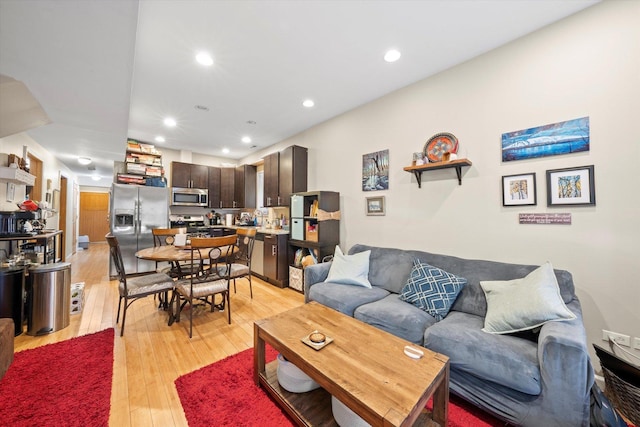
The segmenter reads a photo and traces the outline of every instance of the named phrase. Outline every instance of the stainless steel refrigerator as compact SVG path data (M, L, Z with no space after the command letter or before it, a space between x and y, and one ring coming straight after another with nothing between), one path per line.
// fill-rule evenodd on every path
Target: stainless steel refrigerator
M153 271L156 267L155 262L138 259L134 255L138 250L154 246L153 240L152 229L159 227L168 227L169 221L169 188L118 184L113 184L110 193L110 231L117 239L120 246L126 274L132 274ZM112 278L116 275L115 266L111 260L109 272Z

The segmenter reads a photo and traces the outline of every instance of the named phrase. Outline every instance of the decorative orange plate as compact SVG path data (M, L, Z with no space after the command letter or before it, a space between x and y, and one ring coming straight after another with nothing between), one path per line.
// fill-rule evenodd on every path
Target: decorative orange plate
M444 132L443 133L439 133L431 137L426 143L423 150L423 155L428 158L430 162L440 162L444 153L448 152L451 153L456 153L458 148L458 140L453 134Z

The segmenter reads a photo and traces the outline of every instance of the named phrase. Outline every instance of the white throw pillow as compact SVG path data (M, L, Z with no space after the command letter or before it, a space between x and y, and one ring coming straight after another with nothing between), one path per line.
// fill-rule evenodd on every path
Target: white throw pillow
M557 281L551 264L547 262L523 278L506 281L481 281L480 284L484 292L487 302L487 312L482 331L495 334L504 334L533 329L550 321L558 321L576 319L575 315L567 308L562 299Z
M330 282L344 284L361 286L371 288L372 286L368 279L370 250L365 251L351 255L344 255L339 246L336 246L335 252L326 282Z

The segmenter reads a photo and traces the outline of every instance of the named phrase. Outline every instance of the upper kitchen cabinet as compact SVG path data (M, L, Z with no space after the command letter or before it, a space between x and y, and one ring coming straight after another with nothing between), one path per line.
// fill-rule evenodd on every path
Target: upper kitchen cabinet
M256 208L256 167L249 165L242 165L235 168L231 167L217 168L215 179L210 176L210 196L211 200L210 207L215 208ZM218 196L216 201L211 195L212 191L217 191Z
M199 165L179 162L172 162L171 168L172 174L172 187L190 188L209 189L209 178L208 174L209 170L208 166Z
M235 168L235 195L234 200L238 206L234 207L249 208L256 208L256 167L251 165L242 165Z
M281 151L265 157L264 166L264 207L283 206L288 206L290 202L290 194L307 191L307 148L294 145L286 148Z
M208 169L209 179L209 207L215 209L221 207L221 168L217 167L210 166Z
M220 192L220 208L233 208L235 200L235 168L229 167L221 167Z
M278 206L279 182L279 159L280 153L276 152L264 157L264 186L263 193L264 195L263 206L266 207Z

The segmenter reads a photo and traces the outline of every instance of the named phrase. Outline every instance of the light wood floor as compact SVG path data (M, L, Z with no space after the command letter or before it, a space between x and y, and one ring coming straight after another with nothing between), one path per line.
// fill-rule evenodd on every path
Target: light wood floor
M15 339L15 352L115 327L114 366L110 419L110 426L188 426L173 382L176 378L253 346L253 322L303 304L303 295L288 288L282 289L253 278L253 301L249 296L248 280L237 281L237 294L231 293L232 325L227 324L226 313L204 311L194 317L193 339L188 339L188 319L183 316L181 322L167 327L167 313L159 310L152 296L133 303L128 311L124 337L119 337L119 325L115 325L118 296L116 281L110 281L108 275L108 248L106 243L92 243L88 250L80 251L66 261L72 262L72 283L85 282L84 308L81 314L72 315L70 325L62 330L42 337L32 337L24 333Z

